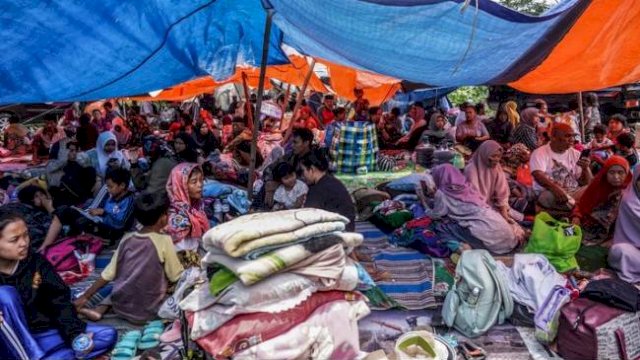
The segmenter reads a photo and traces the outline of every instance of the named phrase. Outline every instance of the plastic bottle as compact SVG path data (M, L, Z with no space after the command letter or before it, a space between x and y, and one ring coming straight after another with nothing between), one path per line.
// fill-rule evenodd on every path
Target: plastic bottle
M458 153L457 152L454 156L453 161L453 166L461 170L464 169L465 165L465 162L463 157L462 154Z
M471 305L476 305L479 299L480 290L478 287L474 287L471 294L470 294L468 302Z

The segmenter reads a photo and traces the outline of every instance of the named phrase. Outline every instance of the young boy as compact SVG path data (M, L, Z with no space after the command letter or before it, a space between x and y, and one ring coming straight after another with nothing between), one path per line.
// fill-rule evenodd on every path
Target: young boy
M273 174L274 180L280 183L274 194L274 210L295 209L303 206L308 189L307 185L303 181L297 180L295 168L286 162L281 162L275 166Z
M128 190L131 176L129 170L118 168L108 172L105 177L106 187L109 194L98 206L87 211L75 207L63 206L55 210L53 220L43 244L39 250L44 250L49 246L54 243L62 231L65 224L71 227L70 234L90 233L103 238L110 244L120 238L130 225L130 221L133 208L133 194Z
M630 133L623 133L617 136L617 142L614 153L623 157L628 161L631 168L633 169L638 162L638 156L637 152L635 148L635 136Z
M116 314L133 323L144 323L156 317L158 310L165 298L169 283L174 283L180 278L183 268L178 259L171 237L160 233L167 224L169 203L167 196L163 193L141 194L135 201L134 217L143 225L142 231L129 234L123 238L109 264L102 273L100 278L82 295L74 302L79 312L93 321L98 321L111 305ZM110 296L100 305L94 309L89 309L84 307L94 294L109 282L113 282L113 290Z

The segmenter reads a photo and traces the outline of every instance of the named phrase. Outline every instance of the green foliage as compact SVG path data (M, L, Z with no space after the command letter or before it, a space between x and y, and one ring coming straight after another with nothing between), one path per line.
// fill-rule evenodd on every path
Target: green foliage
M505 6L524 13L532 15L539 15L551 7L552 3L550 5L549 1L541 0L495 0Z
M449 100L456 106L466 101L470 101L474 103L485 102L489 95L489 91L488 87L484 86L465 86L457 89L448 95Z

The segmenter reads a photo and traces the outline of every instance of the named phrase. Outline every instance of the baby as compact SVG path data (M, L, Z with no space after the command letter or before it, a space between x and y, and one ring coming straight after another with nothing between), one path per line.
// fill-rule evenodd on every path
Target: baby
M274 194L274 210L280 210L301 208L303 206L308 189L307 185L303 182L297 179L294 166L286 162L280 162L275 167L273 173L273 179L280 184Z

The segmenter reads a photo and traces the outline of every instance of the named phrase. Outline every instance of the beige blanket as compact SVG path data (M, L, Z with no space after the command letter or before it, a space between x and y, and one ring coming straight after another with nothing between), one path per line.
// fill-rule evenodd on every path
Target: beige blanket
M251 285L281 271L295 272L315 278L328 278L336 281L344 269L346 253L344 249L352 248L354 244L362 243L362 235L355 233L338 233L311 240L307 243L294 245L280 249L254 260L243 260L230 257L218 250L209 251L202 261L204 265L211 264L220 264L234 273L244 285Z
M348 219L338 214L316 209L297 209L275 212L249 214L219 225L208 231L203 238L204 249L210 250L215 248L220 249L230 256L235 257L240 257L255 249L266 246L289 243L302 239L344 230Z

